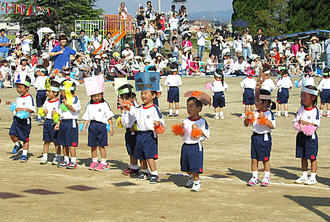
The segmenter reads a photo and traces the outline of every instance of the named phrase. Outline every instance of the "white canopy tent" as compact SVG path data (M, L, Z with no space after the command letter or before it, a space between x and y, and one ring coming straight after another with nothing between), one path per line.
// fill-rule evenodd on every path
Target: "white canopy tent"
M39 37L39 44L41 44L42 39L45 34L50 34L55 32L51 29L47 27L43 27L39 29L38 29L37 33Z

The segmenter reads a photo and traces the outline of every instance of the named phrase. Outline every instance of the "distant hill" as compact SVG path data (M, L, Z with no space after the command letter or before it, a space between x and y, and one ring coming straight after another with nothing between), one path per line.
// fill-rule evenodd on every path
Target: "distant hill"
M219 21L220 19L222 23L225 22L229 22L231 21L231 17L233 12L232 10L227 10L229 11L214 11L194 12L189 13L188 18L191 19L200 19L213 20L215 19Z

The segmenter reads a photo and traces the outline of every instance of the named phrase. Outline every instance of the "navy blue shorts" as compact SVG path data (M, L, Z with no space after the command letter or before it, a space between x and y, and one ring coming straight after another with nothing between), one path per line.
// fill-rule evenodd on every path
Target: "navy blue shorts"
M149 159L158 159L158 141L157 136L155 137L153 131L138 131L137 133L136 140L136 144L135 148L134 157L137 159L142 159L144 160Z
M255 103L255 99L254 90L250 88L245 88L243 94L243 104L246 105L254 105Z
M280 104L287 104L288 102L289 96L289 92L288 88L282 88L278 90L277 97L277 103Z
M321 102L322 104L326 103L330 103L330 89L323 89L320 94Z
M9 134L9 135L13 135L17 137L18 139L19 140L25 142L29 142L29 137L31 129L31 118L23 119L17 118L19 117L14 116L13 118L13 122L10 129Z
M57 143L58 145L69 146L77 147L78 145L78 129L77 120L73 119L66 119L61 121L58 133Z
M54 128L53 120L51 119L46 119L43 126L43 141L48 142L57 142L58 131L55 131Z
M46 94L46 90L38 90L36 96L36 103L37 107L42 107L47 97Z
M154 104L159 107L158 95L157 94L154 100L153 98L153 104Z
M88 146L91 147L98 147L96 146L103 147L108 146L108 132L106 128L106 124L101 122L94 121L90 121L89 127L88 130Z
M127 152L130 155L134 155L135 148L136 144L136 133L137 133L136 131L134 135L132 135L130 129L126 129L125 138L125 140Z
M174 103L172 102L178 103L179 101L179 87L175 86L176 87L169 87L168 92L168 97L167 99L169 103Z
M180 161L181 171L185 172L196 173L203 173L203 149L202 144L200 148L199 144L183 144L182 147L181 152L181 156Z
M213 95L213 107L217 108L218 107L223 108L221 107L225 107L225 96L223 92L215 92Z
M317 158L318 150L318 137L316 133L315 132L315 137L313 140L312 136L306 136L303 132L299 132L297 135L296 140L296 158L312 159L312 160Z
M261 134L253 133L253 134L251 137L251 159L256 159L260 161L267 161L270 159L270 155L272 143L272 138L270 133L268 133L266 134L268 139L265 140L265 134Z

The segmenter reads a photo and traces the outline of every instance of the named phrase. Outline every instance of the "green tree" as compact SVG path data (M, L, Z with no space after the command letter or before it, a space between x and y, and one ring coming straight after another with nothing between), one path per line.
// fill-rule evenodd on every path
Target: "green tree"
M15 22L19 22L24 29L29 30L35 30L40 27L44 27L44 26L52 28L53 30L60 31L68 32L74 30L74 21L79 19L83 20L84 19L98 19L103 13L103 9L94 9L96 0L19 0L14 3L20 4L29 5L35 6L48 7L54 11L51 16L47 16L43 14L27 16L25 15L11 13L7 15L11 21ZM60 30L57 29L60 27Z

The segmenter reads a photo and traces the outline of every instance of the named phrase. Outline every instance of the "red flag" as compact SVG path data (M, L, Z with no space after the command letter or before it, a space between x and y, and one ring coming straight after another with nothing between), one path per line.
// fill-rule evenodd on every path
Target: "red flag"
M21 13L21 5L19 4L15 5L17 6L17 9L18 13Z
M1 10L4 10L4 7L5 3L2 3L1 6Z

